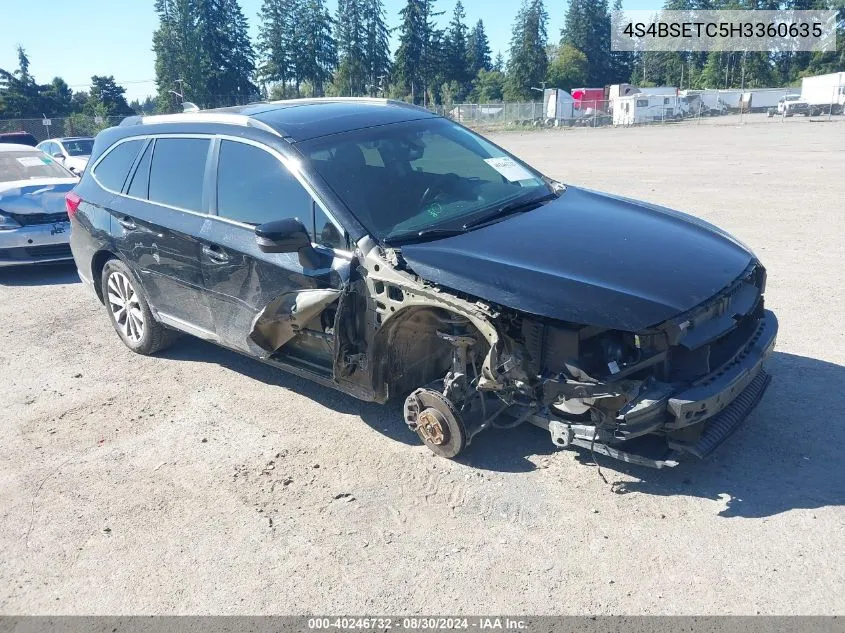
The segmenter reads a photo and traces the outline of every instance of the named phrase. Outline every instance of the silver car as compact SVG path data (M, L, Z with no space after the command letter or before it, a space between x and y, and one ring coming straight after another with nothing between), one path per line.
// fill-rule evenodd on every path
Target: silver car
M78 183L78 178L51 157L33 147L15 144L0 144L0 267L60 261L71 259L69 244L70 227L64 197Z
M90 137L66 137L49 139L38 144L38 148L55 159L74 174L81 175L86 167L93 148L94 139Z

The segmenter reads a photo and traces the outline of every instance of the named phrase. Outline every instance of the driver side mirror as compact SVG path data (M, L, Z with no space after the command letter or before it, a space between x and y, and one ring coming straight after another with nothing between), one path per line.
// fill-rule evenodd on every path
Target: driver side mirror
M51 156L54 156L52 157L58 160L64 160L64 156L63 154L59 152L60 153L55 153Z
M298 253L300 264L307 269L319 268L320 257L316 250L312 247L310 238L306 229L302 222L296 218L287 218L261 224L255 228L256 243L261 251L265 253Z

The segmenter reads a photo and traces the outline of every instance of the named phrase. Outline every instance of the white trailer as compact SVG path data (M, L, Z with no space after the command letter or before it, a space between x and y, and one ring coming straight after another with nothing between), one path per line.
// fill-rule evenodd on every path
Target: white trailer
M845 108L845 72L802 78L801 93L801 100L809 104L814 114L831 112L835 114L842 113Z
M780 100L785 97L796 93L796 89L792 88L763 88L759 89L754 89L743 93L741 104L742 109L747 112L765 112L772 108L776 109Z
M726 114L729 107L721 98L721 91L713 90L686 90L679 92L681 96L686 98L687 102L689 103L690 111L693 116L712 116Z
M639 92L643 94L652 95L673 96L677 96L679 91L678 87L670 86L660 86L658 87L653 87L639 88Z
M679 97L671 95L650 95L641 93L615 99L613 105L613 126L626 126L680 119L688 113L685 100Z
M563 121L571 121L574 117L574 99L567 91L559 89L544 89L544 117L551 124L558 125Z
M629 96L641 92L640 88L631 84L624 83L622 84L614 84L609 86L608 91L608 100L612 101L620 97Z

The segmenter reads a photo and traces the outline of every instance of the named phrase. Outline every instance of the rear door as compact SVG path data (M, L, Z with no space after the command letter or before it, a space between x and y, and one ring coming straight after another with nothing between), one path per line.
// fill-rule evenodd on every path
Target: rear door
M349 271L351 258L343 230L288 167L289 163L282 155L259 144L232 138L222 138L217 141L216 185L211 201L218 214L210 218L203 236L202 260L209 303L215 318L216 333L223 344L255 355L287 357L297 352L297 339L309 335L324 348L330 345L333 320L322 313L333 309ZM296 253L265 254L256 245L254 227L265 222L292 217L298 218L306 225L321 261L316 269L303 268ZM270 323L275 318L277 323L264 330L265 337L254 332L256 324ZM331 368L331 350L326 349L324 368ZM295 322L307 312L308 318Z
M213 338L214 325L205 295L200 257L200 235L207 216L208 200L205 188L206 172L211 139L207 136L167 136L147 139L120 196L120 203L112 210L113 218L112 227L120 252L138 273L151 302L162 321L204 338Z

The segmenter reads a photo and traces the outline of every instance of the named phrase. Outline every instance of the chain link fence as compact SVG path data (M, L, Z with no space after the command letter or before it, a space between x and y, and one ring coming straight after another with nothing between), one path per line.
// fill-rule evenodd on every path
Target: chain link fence
M799 88L760 89L751 91L731 90L691 90L679 92L669 89L649 89L645 92L604 100L573 101L567 92L548 90L541 102L466 103L429 106L429 110L468 126L482 130L515 129L530 127L623 127L687 123L702 124L733 124L751 122L782 122L801 119L824 120L842 118L845 91L845 86L832 93L828 102L810 103L801 100ZM32 134L39 142L49 138L69 136L93 136L101 130L119 124L124 117L97 117L75 114L68 117L0 120L0 133L23 131Z
M108 127L117 125L126 117L122 116L110 117L96 117L79 114L75 114L67 117L58 117L39 119L12 119L0 120L0 133L15 132L27 132L36 138L39 142L51 138L75 136L94 136L100 131Z
M543 102L472 104L468 103L431 106L430 110L471 127L483 129L504 129L526 127L598 127L610 126L623 127L672 124L687 122L699 124L733 124L746 122L781 121L794 118L829 119L843 114L843 97L833 93L829 103L808 103L800 99L800 90L795 88L780 88L744 92L739 90L709 90L657 93L639 93L608 100L572 101L568 94L561 91L552 97L548 93Z

